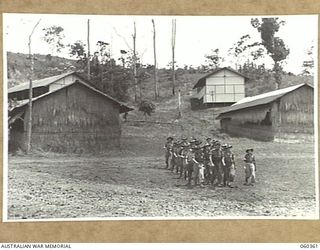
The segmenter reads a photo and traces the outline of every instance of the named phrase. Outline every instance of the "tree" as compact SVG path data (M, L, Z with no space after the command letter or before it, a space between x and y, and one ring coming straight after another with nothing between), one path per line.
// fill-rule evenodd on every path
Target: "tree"
M88 49L87 53L88 55L87 66L87 76L90 81L91 76L90 67L90 19L88 19L87 22L87 51Z
M258 18L252 18L251 21L251 25L259 31L261 35L262 45L266 48L267 52L272 59L274 63L273 68L275 79L276 85L276 89L279 89L281 85L281 76L283 69L282 65L284 61L287 57L289 55L290 51L285 44L283 40L275 35L279 30L281 26L286 23L278 18L262 18L261 23Z
M156 48L156 31L154 19L152 19L153 31L153 42L154 58L154 90L155 99L156 101L159 96L158 85L157 69L157 65Z
M137 66L137 61L136 44L136 24L134 21L134 31L132 35L133 41L133 61L132 65L133 69L133 75L134 93L134 99L136 103L137 101ZM141 99L141 96L140 97Z
M151 114L155 112L155 106L152 102L144 100L139 103L139 107L138 110L142 112L143 112L144 116L149 115L147 116L151 116Z
M312 46L307 50L306 55L307 53L307 59L303 61L302 67L303 67L302 75L309 75L313 76L314 62L313 54L314 46Z
M109 48L109 43L102 41L98 41L96 44L96 49L93 53L93 56L90 58L87 57L86 46L82 41L77 41L73 44L69 45L70 49L69 54L77 58L83 73L86 72L86 68L89 60L91 71L91 81L95 87L103 92L108 94L120 100L126 101L128 92L129 85L128 83L131 78L132 80L132 71L126 66L128 58L124 56L119 66L115 59L110 57L112 56L108 50Z
M172 22L172 35L171 39L172 53L172 95L175 95L175 54L176 36L176 19L173 19Z
M43 29L44 33L44 36L41 38L50 46L51 52L53 55L55 52L60 53L63 48L65 48L65 46L63 42L63 40L65 37L65 35L63 33L64 29L60 26L57 26L53 25L53 26L46 28Z
M236 61L236 67L237 69L245 64L251 63L249 62L251 61L256 61L261 58L264 57L265 51L261 46L262 46L262 44L257 42L252 42L249 34L247 34L240 37L240 38L228 51L228 55L232 57L232 61Z
M219 67L223 60L223 59L219 54L219 50L218 48L213 50L212 50L210 54L207 54L205 55L206 61L209 67L214 69Z
M31 51L31 48L32 36L36 28L39 24L41 20L40 18L33 28L32 31L29 36L28 44L29 52L30 66L29 85L29 95L28 108L29 114L28 118L27 135L27 154L29 154L31 149L32 128L32 108L33 88L33 83L34 63L34 57Z

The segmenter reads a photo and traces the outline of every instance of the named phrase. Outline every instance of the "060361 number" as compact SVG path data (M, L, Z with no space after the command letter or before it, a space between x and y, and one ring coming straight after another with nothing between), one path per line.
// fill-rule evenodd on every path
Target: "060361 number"
M313 244L309 243L304 243L306 244L300 244L300 248L307 249L314 249L318 248L318 244L312 243Z

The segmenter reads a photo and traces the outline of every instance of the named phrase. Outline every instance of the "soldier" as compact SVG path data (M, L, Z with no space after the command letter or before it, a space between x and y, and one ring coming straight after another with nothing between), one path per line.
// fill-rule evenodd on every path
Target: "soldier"
M170 162L170 170L173 171L177 164L178 160L177 161L178 157L178 149L180 145L180 143L178 142L174 142L172 148L171 156L172 155Z
M203 142L197 141L195 144L195 156L193 168L193 174L194 184L196 185L200 184L201 186L204 180L204 162L203 151L200 145Z
M253 186L253 183L255 183L256 171L256 164L255 157L253 154L254 149L250 148L246 150L246 153L244 157L245 167L245 181L244 185L249 185ZM250 179L250 183L249 181Z
M174 141L173 137L169 136L171 137L168 137L166 142L164 146L165 152L165 157L166 169L170 168L169 167L169 160L171 160L172 155L173 139Z
M223 173L221 164L222 156L221 143L218 141L217 141L212 151L212 160L214 165L213 172L213 176L211 182L213 186L215 180L216 178L218 182L217 183L218 186L222 186L222 177Z
M234 180L231 180L231 176L230 174L232 166L234 168L235 163L234 159L234 155L231 151L232 146L230 145L225 145L224 147L222 159L223 172L224 176L223 181L223 186L233 187L229 184Z
M205 168L205 183L208 185L213 176L213 167L212 156L211 145L207 143L203 146L204 168Z
M185 180L187 179L187 166L188 162L187 160L187 156L189 149L190 144L187 142L186 142L182 144L182 148L179 154L181 159L181 163L179 171L179 178L182 178L183 175Z
M194 143L189 145L191 146L190 147L188 151L186 156L187 158L186 170L187 172L188 186L192 185L191 184L192 176L194 165L196 163L195 158L195 153L196 147Z
M182 171L183 157L182 152L184 148L184 144L182 141L179 145L178 149L177 147L177 152L176 167L176 172L177 174L180 173L181 169ZM180 176L179 178L181 178Z

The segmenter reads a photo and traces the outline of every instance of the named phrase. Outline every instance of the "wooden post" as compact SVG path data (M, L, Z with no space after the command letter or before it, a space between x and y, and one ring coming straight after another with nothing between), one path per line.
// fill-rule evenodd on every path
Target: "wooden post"
M90 69L90 19L88 19L87 22L87 44L88 48L87 63L87 75L89 81L90 79L90 74L91 76Z
M181 92L179 88L178 93L178 118L180 119L182 117L181 110Z
M33 28L33 29L30 35L29 36L28 48L29 48L30 67L29 84L29 99L28 106L29 112L27 130L27 146L26 153L29 154L31 150L31 146L32 130L32 105L33 89L32 85L34 66L34 58L31 51L31 39L34 32L34 31L40 22L41 20L40 18L39 20Z

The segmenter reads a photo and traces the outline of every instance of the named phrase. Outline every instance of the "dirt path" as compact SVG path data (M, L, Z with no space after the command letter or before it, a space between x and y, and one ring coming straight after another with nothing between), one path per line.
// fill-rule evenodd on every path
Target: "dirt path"
M234 188L217 188L213 189L208 186L188 188L185 181L178 179L177 175L163 168L163 159L159 157L70 157L63 156L42 158L14 157L9 159L8 219L80 218L95 217L161 217L208 216L216 218L220 216L315 216L315 201L313 155L309 153L295 155L293 151L292 155L264 155L264 161L260 161L257 176L258 183L253 187L243 186L243 170L240 163L238 169Z

